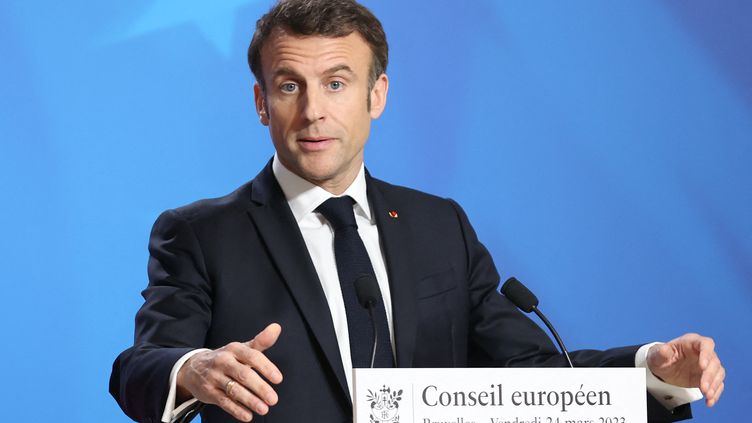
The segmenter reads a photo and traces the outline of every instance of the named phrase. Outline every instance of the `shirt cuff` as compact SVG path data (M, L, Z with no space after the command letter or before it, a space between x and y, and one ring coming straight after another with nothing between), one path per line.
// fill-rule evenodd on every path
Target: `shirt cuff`
M660 403L668 410L672 410L677 407L703 398L701 391L697 388L688 388L680 387L666 383L661 380L650 371L647 365L647 355L649 348L662 343L656 342L655 343L647 344L639 348L635 356L635 368L646 368L646 379L647 391Z
M190 358L198 353L211 350L205 349L197 349L189 352L182 356L174 365L171 371L169 381L169 391L161 421L164 423L169 423L174 421L186 411L190 407L198 401L194 398L184 402L178 406L175 404L177 392L177 374L185 362Z

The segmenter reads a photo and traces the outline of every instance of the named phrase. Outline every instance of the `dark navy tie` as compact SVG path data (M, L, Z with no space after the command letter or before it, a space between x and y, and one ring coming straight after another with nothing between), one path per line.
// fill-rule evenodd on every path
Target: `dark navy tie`
M354 200L348 196L336 198L331 198L320 205L316 210L324 216L334 229L334 249L337 269L344 301L348 325L352 364L354 368L365 368L370 367L373 331L368 310L358 302L354 282L363 275L371 275L375 278L375 273L363 242L358 233L353 208ZM374 310L375 325L377 326L378 338L374 367L394 367L388 327L384 305L382 299Z

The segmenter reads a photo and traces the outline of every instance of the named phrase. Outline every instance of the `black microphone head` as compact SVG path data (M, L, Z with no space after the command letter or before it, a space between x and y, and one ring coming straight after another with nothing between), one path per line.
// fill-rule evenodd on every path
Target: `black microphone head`
M502 293L519 308L526 313L530 313L539 303L538 299L531 291L515 278L511 276L504 284L501 289Z
M378 284L374 276L369 274L365 274L360 276L355 280L354 285L357 297L360 304L365 308L375 307L379 302L381 295Z

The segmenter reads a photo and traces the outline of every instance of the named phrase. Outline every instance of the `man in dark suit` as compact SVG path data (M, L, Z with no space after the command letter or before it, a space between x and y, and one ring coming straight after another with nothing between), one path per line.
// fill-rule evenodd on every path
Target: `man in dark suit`
M402 367L561 366L565 363L545 334L497 291L499 277L489 254L480 243L461 208L454 202L370 178L363 164L363 151L371 124L385 109L388 89L386 40L380 23L368 10L350 0L289 0L278 4L258 22L248 59L257 81L254 89L260 122L268 126L277 154L256 178L226 197L199 202L163 213L155 224L150 241L149 286L144 292L145 303L137 315L135 345L122 353L114 363L110 391L127 414L138 421L170 421L184 416L203 402L202 421L211 422L258 419L276 421L348 422L352 417L350 372L362 362L356 357L368 328L359 328L348 305L348 285L337 240L342 230L325 206L334 198L344 199L357 231L356 240L382 295L381 315L388 339L384 365ZM715 404L723 389L724 372L709 338L689 334L665 344L572 353L578 366L633 366L644 361L654 375L675 386L700 387L709 406ZM670 410L650 399L650 421L675 421L690 416L688 406L668 403Z

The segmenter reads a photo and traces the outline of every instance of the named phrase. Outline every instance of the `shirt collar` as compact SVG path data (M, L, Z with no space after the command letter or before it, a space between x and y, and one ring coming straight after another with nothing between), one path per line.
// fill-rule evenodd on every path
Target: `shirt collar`
M298 176L283 165L275 153L272 166L274 175L282 190L297 222L300 223L303 218L312 212L325 201L335 196L324 189ZM364 166L362 163L355 179L341 196L349 196L353 198L356 204L355 211L370 221L372 216L368 202Z

